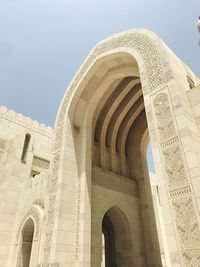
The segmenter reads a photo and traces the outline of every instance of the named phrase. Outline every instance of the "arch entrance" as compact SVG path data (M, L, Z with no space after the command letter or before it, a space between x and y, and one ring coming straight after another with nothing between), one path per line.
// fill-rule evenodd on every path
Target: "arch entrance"
M192 251L198 251L199 237L199 217L196 201L197 196L192 188L191 178L194 173L188 167L190 163L190 155L186 156L189 142L193 143L192 128L199 138L196 122L192 119L187 126L188 114L193 118L193 111L187 94L188 84L185 78L186 72L185 67L171 52L156 35L149 31L135 29L115 35L103 41L96 46L83 64L67 90L60 107L56 123L54 149L52 156L51 181L49 193L49 201L43 260L45 267L64 252L59 248L63 240L61 235L72 230L73 234L66 238L66 244L72 244L73 250L65 251L65 255L60 260L62 266L72 263L78 266L100 267L102 260L102 223L104 216L109 209L116 206L125 214L130 228L129 234L131 246L131 266L128 262L128 257L119 267L142 266L162 266L158 241L148 170L146 160L146 149L149 139L152 146L156 170L160 180L160 187L162 206L165 215L165 229L170 259L168 267L172 263L178 266L186 266L193 265L199 262L199 253L190 253L191 243L193 247ZM56 221L61 222L65 217L66 223L54 223L56 216ZM192 218L188 225L187 220L188 214ZM190 237L197 236L194 243ZM118 251L114 251L118 260ZM53 234L59 233L54 239ZM182 139L188 137L188 141Z
M30 217L25 224L22 230L21 235L21 246L19 258L19 262L18 267L29 267L30 265L31 255L33 242L34 232L34 223L32 219Z
M109 209L106 213L103 218L102 225L102 233L103 231L102 240L103 250L101 267L107 267L128 266L134 266L132 251L132 241L130 237L130 226L125 214L116 206Z
M111 267L116 266L116 260L117 262L116 255L116 250L115 246L116 246L115 240L116 238L114 229L113 224L107 214L105 214L103 219L102 226L102 234L103 232L102 241L102 250L103 248L102 255L102 259L103 263L100 265L103 267Z
M101 248L102 241L101 222L103 216L103 229L105 245L105 266L134 266L155 264L155 266L161 266L158 240L152 200L150 184L146 159L146 151L149 138L147 122L142 88L138 65L135 59L126 53L117 53L106 57L99 63L95 73L95 77L100 73L104 73L99 81L93 81L94 90L90 102L89 114L92 114L90 119L88 119L86 129L92 129L92 152L91 156L92 170L92 175L91 179L92 187L92 196L91 200L92 208L92 230L91 234L92 238L92 266L99 266L102 261ZM128 219L125 226L123 221L117 223L120 219L113 215L112 220L109 214L112 214L111 207L116 205L125 213ZM77 122L81 102L79 102L76 107L74 122ZM130 239L125 249L119 242L126 243L126 238ZM126 228L130 223L130 230L128 234L122 228ZM86 87L82 97L88 92ZM105 209L110 211L105 213ZM118 240L122 238L123 242ZM91 83L93 79L91 76Z

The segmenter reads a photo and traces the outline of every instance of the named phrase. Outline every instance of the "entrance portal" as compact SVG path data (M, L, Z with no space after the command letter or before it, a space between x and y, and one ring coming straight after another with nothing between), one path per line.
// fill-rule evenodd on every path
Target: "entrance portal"
M101 267L109 267L130 266L134 266L132 251L132 242L130 236L130 226L126 217L124 213L116 206L109 209L105 214L103 218L102 225L102 233L103 231L102 240L102 260Z
M22 236L21 247L19 263L18 267L28 267L30 266L30 262L31 256L32 247L34 232L34 223L32 219L30 217L25 224L22 230Z
M117 34L101 42L92 50L68 88L60 106L55 128L55 138L53 144L51 175L47 223L44 244L44 266L51 264L52 259L58 259L60 266L83 266L100 267L102 260L102 222L106 213L112 224L111 229L107 226L110 235L114 228L115 246L110 245L110 249L115 256L114 263L121 267L137 266L142 267L161 267L162 265L150 184L146 158L146 151L149 140L152 145L156 172L159 182L158 189L160 202L164 216L164 231L169 252L170 262L177 266L192 266L199 263L199 247L200 233L198 207L198 192L193 190L199 165L198 161L193 161L199 154L199 125L196 120L193 99L198 90L194 94L189 96L190 89L186 76L197 79L184 64L178 59L174 55L155 34L143 29L137 29ZM122 227L107 212L117 206L124 213L130 228L128 239L125 233L124 238L134 245L126 245L126 251L122 250L122 245L118 246L118 232ZM63 252L63 248L70 246L75 249ZM69 230L73 232L69 237L62 238ZM67 223L62 223L64 217ZM188 215L192 220L187 221ZM195 242L191 239L195 235ZM64 241L64 246L59 246Z
M116 261L115 241L115 234L112 222L110 220L108 215L106 213L103 218L102 229L103 234L104 242L101 243L104 245L104 251L102 250L104 255L106 255L103 258L105 257L105 266L103 267L113 267L117 266Z

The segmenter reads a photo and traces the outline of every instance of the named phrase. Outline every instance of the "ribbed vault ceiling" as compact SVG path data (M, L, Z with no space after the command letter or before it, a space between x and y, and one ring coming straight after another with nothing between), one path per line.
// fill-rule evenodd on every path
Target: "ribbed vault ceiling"
M107 169L113 172L126 176L128 176L128 170L126 160L126 143L129 131L134 122L139 115L144 109L144 104L142 92L140 78L132 76L128 76L118 80L117 84L114 89L110 90L110 95L106 99L103 97L98 106L94 128L94 140L95 150L96 156L93 158L98 159L94 163L105 169ZM109 91L109 87L107 90Z

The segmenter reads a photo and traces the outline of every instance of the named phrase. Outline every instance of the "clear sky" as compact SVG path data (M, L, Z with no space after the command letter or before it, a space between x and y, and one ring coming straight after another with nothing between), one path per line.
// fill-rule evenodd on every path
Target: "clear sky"
M142 0L138 1L128 0L17 0L0 0L0 105L4 105L48 125L53 126L60 101L70 81L82 62L97 42L117 32L132 28L147 28L157 33L176 54L185 61L196 74L200 77L200 48L197 43L200 37L196 29L196 23L200 13L200 0Z

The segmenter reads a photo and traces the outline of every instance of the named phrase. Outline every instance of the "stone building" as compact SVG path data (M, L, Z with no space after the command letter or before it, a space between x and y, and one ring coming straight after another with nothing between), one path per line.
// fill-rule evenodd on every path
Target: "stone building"
M200 267L200 219L199 215L200 199L200 81L182 61L153 33L144 29L136 29L117 34L99 43L91 52L82 65L67 89L59 108L54 129L48 128L30 119L5 108L0 108L0 267L116 267ZM150 141L152 148L156 173L150 184L146 155L147 146Z

